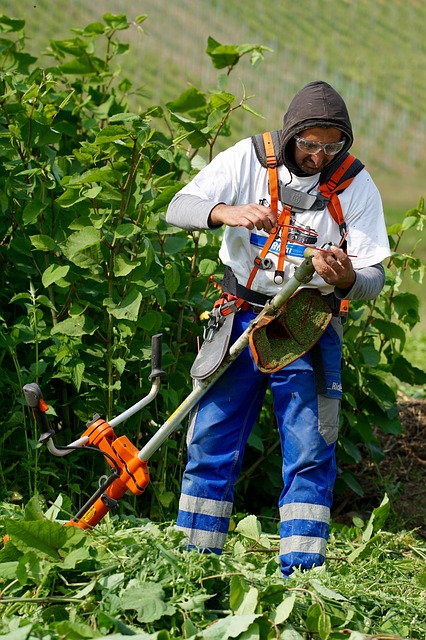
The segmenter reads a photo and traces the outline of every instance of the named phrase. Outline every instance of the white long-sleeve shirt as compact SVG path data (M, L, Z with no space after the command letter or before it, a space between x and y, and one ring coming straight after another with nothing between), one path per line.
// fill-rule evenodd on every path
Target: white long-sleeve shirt
M167 221L179 227L190 229L209 228L208 218L212 209L219 203L231 205L254 203L269 205L268 172L258 161L251 139L245 139L220 154L174 197L168 208ZM383 285L383 270L380 269L380 283L369 292L362 290L363 270L368 267L376 267L386 258L390 256L390 250L380 195L368 171L363 169L339 196L347 229L347 250L357 274L357 281L350 293L350 298L375 297ZM223 263L231 268L240 284L245 285L252 270L256 258L269 233L255 229L250 231L242 227L226 227L219 255ZM316 246L320 247L327 242L339 244L341 239L338 226L327 209L317 211L296 211L295 224L310 228L318 234ZM299 191L317 194L319 175L300 177L291 174L285 166L281 165L278 170L281 183ZM258 270L251 289L273 296L277 291L277 286L274 281L275 268L268 270ZM286 249L290 253L285 262L285 281L293 275L295 267L302 261L302 257L297 257L297 244L293 253L289 242ZM333 292L333 286L327 284L316 273L309 285L319 289L324 295ZM268 255L276 266L279 247L279 242L273 244ZM367 270L363 273L367 276L379 271Z

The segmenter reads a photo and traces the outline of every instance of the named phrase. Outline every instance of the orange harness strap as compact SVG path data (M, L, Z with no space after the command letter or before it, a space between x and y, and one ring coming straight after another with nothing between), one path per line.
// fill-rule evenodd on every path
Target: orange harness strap
M278 233L281 233L281 241L276 274L281 275L283 281L284 269L284 264L291 213L291 207L286 204L280 214L278 212L279 190L278 181L278 166L272 136L270 132L263 132L263 138L266 156L270 195L271 200L270 207L277 219L277 227L271 231L264 246L261 251L249 276L246 287L250 289L262 259L267 255L271 246L276 239Z
M265 258L278 233L282 233L276 275L283 277L285 256L292 207L286 204L279 215L278 210L279 195L278 174L278 165L271 133L266 131L263 136L266 158L271 202L270 207L277 219L277 227L272 230L268 237L264 246L257 257L253 268L245 286L250 289L263 258ZM346 252L346 227L338 194L346 188L354 178L352 177L340 182L342 178L356 159L353 155L349 154L339 166L327 182L319 186L320 193L329 199L328 206L329 212L339 227L342 239L341 246ZM214 306L219 307L221 315L227 315L236 311L244 305L244 300L230 294L223 294L216 302ZM342 300L340 304L340 312L341 316L347 316L349 305L349 300Z
M272 136L270 132L263 133L263 138L266 156L271 202L270 207L278 219L278 201L279 197L278 190L278 178L277 163Z
M349 186L353 179L352 177L342 182L339 182L345 174L356 160L355 156L348 154L347 158L342 162L327 182L320 185L319 189L322 195L330 199L328 206L329 211L341 231L343 237L342 228L344 224L344 218L338 194Z
M346 252L346 226L341 205L338 194L349 186L353 179L353 177L343 181L339 182L357 158L350 153L336 170L327 182L318 187L323 196L327 197L330 200L327 206L332 217L339 226L341 237L341 248ZM340 316L347 317L349 309L349 300L340 300Z

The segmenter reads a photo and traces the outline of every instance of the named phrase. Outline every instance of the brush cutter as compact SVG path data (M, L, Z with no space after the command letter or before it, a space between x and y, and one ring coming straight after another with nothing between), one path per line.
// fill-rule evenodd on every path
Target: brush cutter
M149 394L121 414L107 422L97 415L86 425L86 429L80 438L66 446L55 446L53 439L55 433L50 425L46 414L48 407L37 384L31 383L24 386L23 391L41 433L40 440L54 456L63 456L82 448L94 448L101 451L112 468L110 475L102 482L96 492L66 525L87 529L96 526L109 511L117 506L120 499L129 491L136 495L142 494L150 481L148 461L170 435L178 429L182 421L249 343L250 337L262 320L262 327L267 319L273 321L280 313L283 306L295 293L301 284L307 284L315 273L312 263L313 249L306 248L303 262L297 267L293 276L254 319L246 330L230 347L222 362L212 375L202 380L198 380L192 391L141 450L137 449L126 436L116 436L114 428L139 411L155 398L159 390L161 378L166 375L161 366L161 333L152 337L151 372L149 378L152 384Z

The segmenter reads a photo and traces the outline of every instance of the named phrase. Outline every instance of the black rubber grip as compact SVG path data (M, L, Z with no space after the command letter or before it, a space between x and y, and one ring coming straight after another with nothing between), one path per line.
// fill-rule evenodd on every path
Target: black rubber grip
M165 371L161 368L162 360L162 334L160 333L153 336L151 342L151 373L149 379L151 380L157 377L163 377L166 375Z

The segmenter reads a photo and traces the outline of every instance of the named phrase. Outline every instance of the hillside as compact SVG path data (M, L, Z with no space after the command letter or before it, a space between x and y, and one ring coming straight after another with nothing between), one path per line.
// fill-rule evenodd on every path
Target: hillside
M29 50L37 55L47 47L49 40L72 37L71 28L84 26L102 17L105 12L126 14L129 20L141 14L148 15L142 31L135 29L122 35L133 39L130 54L123 58L122 75L129 77L135 87L143 86L147 98L134 106L143 109L154 101L162 104L180 93L190 82L207 90L216 82L217 76L205 52L208 35L225 44L257 43L270 47L274 51L265 53L265 61L253 68L247 63L239 65L230 88L238 97L242 95L244 85L247 95L254 95L251 106L264 115L266 121L258 121L245 112L234 121L234 137L246 136L263 129L280 127L283 112L293 94L306 82L319 78L329 81L344 95L349 107L356 135L354 153L360 156L372 172L382 192L386 207L406 209L416 204L420 195L425 195L424 172L426 157L426 130L422 113L426 98L426 42L418 33L426 18L426 4L418 0L375 0L312 0L305 2L258 3L253 0L184 0L173 4L165 0L148 0L130 5L124 0L99 0L95 4L77 0L65 5L52 3L47 0L2 0L1 11L9 16L25 19Z

